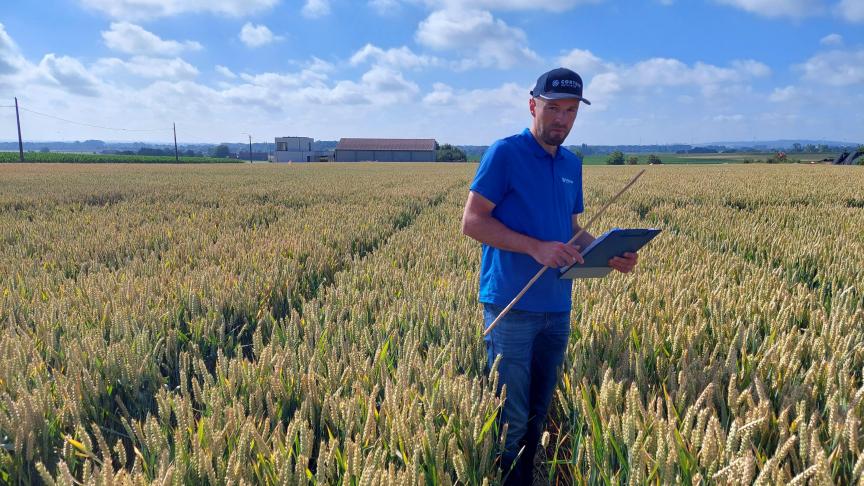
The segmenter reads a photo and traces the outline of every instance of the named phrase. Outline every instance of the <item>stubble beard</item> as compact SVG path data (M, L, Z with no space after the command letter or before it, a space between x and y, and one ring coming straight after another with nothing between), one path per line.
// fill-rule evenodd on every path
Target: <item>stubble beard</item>
M553 127L548 130L544 130L541 134L541 138L545 144L553 146L560 146L566 139L569 134L569 130L564 127ZM552 134L552 128L560 128L562 135L560 136Z

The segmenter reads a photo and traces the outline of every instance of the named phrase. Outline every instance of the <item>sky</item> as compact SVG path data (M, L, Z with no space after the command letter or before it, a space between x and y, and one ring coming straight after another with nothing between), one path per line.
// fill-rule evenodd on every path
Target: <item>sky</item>
M4 0L0 15L0 141L17 139L13 97L18 96L24 140L85 140L168 142L175 122L179 143L270 141L277 136L309 136L322 141L346 137L436 138L440 143L485 145L529 127L528 95L540 73L561 66L576 70L585 80L584 96L593 104L582 105L567 144L649 144L786 139L822 139L864 143L864 0L140 0Z

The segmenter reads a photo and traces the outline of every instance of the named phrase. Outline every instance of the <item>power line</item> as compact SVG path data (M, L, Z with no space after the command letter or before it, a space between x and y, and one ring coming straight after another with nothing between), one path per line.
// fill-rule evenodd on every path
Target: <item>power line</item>
M40 112L23 107L19 107L21 110L41 116L54 119L68 123L93 128L126 132L164 132L169 131L166 129L133 129L110 127L79 122L63 118Z

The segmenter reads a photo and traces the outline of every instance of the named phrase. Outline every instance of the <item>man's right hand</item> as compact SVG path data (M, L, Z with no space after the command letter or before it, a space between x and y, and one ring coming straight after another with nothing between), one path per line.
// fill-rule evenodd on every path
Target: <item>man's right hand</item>
M585 263L579 251L580 247L556 241L539 241L530 254L537 262L548 267L558 268L578 263Z

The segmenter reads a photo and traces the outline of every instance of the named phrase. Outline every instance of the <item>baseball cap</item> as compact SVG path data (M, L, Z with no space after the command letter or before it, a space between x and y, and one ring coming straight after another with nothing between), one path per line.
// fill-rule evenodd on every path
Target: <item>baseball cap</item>
M583 85L581 77L572 70L561 67L556 69L551 70L541 75L537 80L535 87L530 93L533 97L540 97L546 99L578 99L588 105L592 104L588 100L582 97Z

